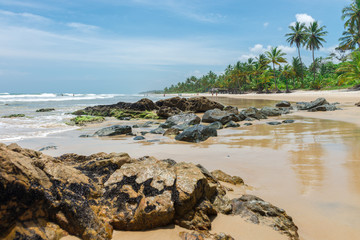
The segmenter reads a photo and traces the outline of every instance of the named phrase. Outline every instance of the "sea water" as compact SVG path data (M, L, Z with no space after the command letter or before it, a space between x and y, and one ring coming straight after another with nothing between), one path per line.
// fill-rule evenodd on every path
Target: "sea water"
M59 94L53 93L25 94L18 94L0 93L0 142L15 142L23 139L30 138L45 137L51 134L72 130L78 127L66 124L70 119L74 117L71 113L77 110L82 109L88 106L114 104L121 101L126 102L135 102L145 97L155 101L164 98L159 95L151 95L135 94L131 95L121 94L85 94L63 93ZM25 114L26 117L16 118L2 118L11 114ZM37 112L35 111L42 108L53 108L56 110L49 112Z

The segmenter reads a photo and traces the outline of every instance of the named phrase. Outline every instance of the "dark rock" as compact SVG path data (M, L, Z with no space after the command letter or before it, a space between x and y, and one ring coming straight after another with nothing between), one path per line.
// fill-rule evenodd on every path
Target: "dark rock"
M223 123L221 124L225 124L232 120L235 121L239 121L239 120L234 113L230 113L219 109L212 109L214 110L209 110L205 112L202 118L202 122L209 123L218 122L216 121Z
M231 122L226 123L224 127L227 128L233 128L240 127L240 124L237 123L233 121L229 121Z
M291 103L287 101L282 101L278 103L275 105L275 106L279 108L284 107L282 108L286 108L291 107Z
M163 128L159 127L158 128L151 130L150 133L155 134L164 134L165 132L165 130Z
M55 111L55 109L53 108L44 108L36 110L36 112L48 112Z
M10 114L12 115L2 116L2 118L16 118L25 117L25 114Z
M231 106L227 106L222 110L229 112L230 113L234 113L235 115L239 114L238 108L236 107Z
M192 125L199 124L201 120L198 116L193 113L181 113L168 118L165 123L164 125L167 126L171 127L177 125L185 124L186 125Z
M107 127L99 130L95 132L93 136L100 136L98 137L107 136L112 136L125 134L130 133L132 132L132 128L130 126L122 125L115 125L113 126Z
M140 134L143 136L149 133L150 132L145 131L141 131Z
M244 123L245 126L250 126L254 124L251 123Z
M182 131L190 127L190 125L184 124L180 124L178 125L172 126L171 129L176 129L180 131Z
M356 106L360 107L360 102L356 103L355 102L355 106Z
M247 118L253 118L258 120L263 119L267 119L267 117L260 111L256 108L254 107L249 107L249 108L242 110L241 113L243 115Z
M132 139L137 141L139 140L143 140L146 138L142 136L137 136Z
M147 142L152 143L156 142L160 142L160 140L158 139L154 139L150 140L147 140Z
M323 105L317 106L308 110L310 112L325 111L334 111L339 109L335 106L337 105L328 104L325 104Z
M208 110L217 108L222 109L225 107L219 103L210 100L205 97L199 97L189 98L189 99L177 97L173 97L173 98L166 99L157 101L156 104L159 107L168 107L172 108L174 107L182 111L203 112L207 111Z
M216 129L216 130L221 129L223 128L223 124L221 122L217 121L215 122L214 122L208 125L210 127Z
M248 117L244 120L247 121L253 121L257 119L254 118Z
M282 123L286 123L287 124L296 122L294 121L296 120L287 119L285 120L283 120Z
M40 149L39 151L54 150L58 149L57 148L57 146L52 146L54 145L50 146L47 146Z
M285 235L287 235L290 240L299 240L299 236L297 232L298 228L294 223L291 217L287 215L285 211L255 196L251 195L243 195L242 197L237 199L233 199L232 202L233 214L239 215L247 220L256 224L263 224L269 226L275 230Z
M261 113L265 115L266 116L279 116L283 113L282 112L280 109L271 107L264 107L261 109Z
M291 109L292 111L292 107L282 107L278 108L280 109L282 114L289 114L290 112Z
M177 164L177 162L175 160L171 159L162 159L164 160L160 160L167 163L171 166L173 166Z
M120 120L129 121L131 120L131 117L121 117Z
M133 128L137 128L141 127L137 124L136 124L131 127Z
M162 108L161 106L157 112L156 112L159 117L163 118L167 118L178 114L181 113L181 110L176 107L174 107L162 106Z
M267 122L268 125L280 125L281 123L282 122L274 121L270 121L272 122Z
M78 136L81 138L85 138L92 137L92 135L85 134Z
M185 129L182 133L176 136L175 139L179 141L195 142L199 142L207 140L208 138L213 136L217 136L217 132L216 129L207 126L201 125L195 125L195 126Z
M326 100L325 98L319 98L309 103L304 102L300 103L297 103L297 108L300 110L308 110L316 107L319 106L327 104L329 104Z
M168 129L167 129L163 135L165 136L174 135L178 135L180 132L180 130L176 128L170 128Z

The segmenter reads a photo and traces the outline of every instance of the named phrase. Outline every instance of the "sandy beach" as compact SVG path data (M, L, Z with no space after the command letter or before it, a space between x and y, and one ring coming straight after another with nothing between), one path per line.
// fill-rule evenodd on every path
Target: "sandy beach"
M88 155L99 152L125 152L135 159L147 155L162 159L170 158L180 162L184 161L203 165L210 171L220 169L232 175L241 176L249 187L237 187L231 194L231 198L238 197L245 193L256 195L286 210L299 228L300 240L320 240L356 239L360 234L359 226L360 202L360 107L355 107L354 103L360 101L360 92L327 91L325 92L299 92L288 94L267 94L223 95L215 97L207 96L226 105L231 105L243 108L251 105L256 107L271 106L279 100L298 101L310 101L323 96L330 102L340 102L339 107L343 109L332 112L316 112L296 111L290 114L259 121L252 121L253 126L244 126L242 121L240 128L218 130L218 137L209 139L200 143L188 143L175 141L173 137L151 134L146 134L146 140L137 142L128 136L96 138L78 138L84 134L91 134L99 128L116 124L130 125L147 122L144 120L123 121L111 119L103 123L91 125L63 133L50 135L45 138L27 139L17 142L22 147L36 149L54 144L58 148L45 150L44 153L55 157L65 153L74 153ZM247 240L262 239L287 239L269 227L251 224L238 217L231 217L219 214L213 221L212 232L225 232L237 239ZM165 228L148 231L133 232L115 231L112 239L176 239L180 231L188 231L177 226L170 226ZM295 119L295 123L276 126L266 125L267 120ZM70 236L62 239L77 239ZM141 128L135 131L149 130Z

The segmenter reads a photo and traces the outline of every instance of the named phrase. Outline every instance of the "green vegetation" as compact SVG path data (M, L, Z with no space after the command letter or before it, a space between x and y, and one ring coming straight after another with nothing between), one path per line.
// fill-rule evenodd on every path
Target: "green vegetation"
M12 115L2 116L2 118L14 118L25 117L25 115L23 114L10 114Z
M91 116L86 115L82 116L78 116L69 120L72 122L76 125L80 125L81 126L86 124L89 123L103 122L105 119L104 117L96 116Z
M287 41L291 46L295 45L298 51L298 57L292 59L291 64L289 64L285 53L278 47L273 47L268 51L254 58L250 58L244 62L239 61L233 65L229 65L225 70L223 74L217 75L211 71L207 74L198 78L194 76L187 78L185 82L180 82L164 89L164 93L203 92L213 91L218 92L241 93L247 91L268 92L272 90L277 92L283 90L287 92L294 89L335 89L353 87L360 87L360 0L353 0L351 4L343 9L342 14L342 19L345 20L343 36L339 40L339 46L326 58L315 58L315 51L320 49L326 41L325 38L328 32L325 30L326 26L320 26L318 22L313 22L308 26L302 23L298 22L289 27L290 32L285 35ZM301 47L311 51L313 60L310 66L306 66L302 61L300 53Z
M157 119L159 118L157 114L155 112L149 111L139 111L123 110L119 110L115 109L110 112L110 116L112 116L118 119L131 118L151 119Z

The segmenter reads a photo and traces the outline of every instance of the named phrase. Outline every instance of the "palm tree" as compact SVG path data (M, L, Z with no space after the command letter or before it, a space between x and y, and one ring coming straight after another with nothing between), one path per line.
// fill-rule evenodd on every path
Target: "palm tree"
M267 94L268 93L269 93L268 87L268 83L270 83L271 79L275 78L274 77L271 73L270 70L265 70L259 77L260 82L265 86Z
M278 92L277 83L275 73L275 65L281 66L280 65L280 63L285 63L287 62L285 58L284 57L286 54L281 51L282 50L277 48L279 47L273 47L270 49L271 50L264 53L267 55L269 62L271 62L273 66L273 71L275 83L275 88L276 92Z
M294 71L295 75L295 77L296 77L298 81L300 78L303 79L304 73L304 69L303 65L300 61L298 57L293 57L292 62L292 67ZM302 89L304 87L304 83L302 80L301 85ZM293 82L293 84L295 88L295 84Z
M323 47L322 43L325 42L326 42L324 38L323 37L327 35L328 32L324 30L326 27L327 26L322 26L320 27L317 21L315 21L311 23L309 27L306 27L306 32L307 36L306 43L306 48L312 51L313 63L315 66L315 58L314 51L320 49L320 47ZM313 73L314 80L315 82L315 70Z
M286 93L290 93L290 91L288 85L288 81L289 79L293 79L295 75L295 71L294 71L293 67L287 64L288 65L285 65L282 71L282 75L283 75L285 79L286 89Z
M350 61L342 63L342 64L336 71L337 73L341 73L338 78L338 85L342 85L344 83L359 85L360 83L360 51L356 51L351 54Z
M300 47L305 44L307 35L305 31L305 27L306 28L304 23L296 22L295 25L293 25L289 26L289 28L292 32L289 33L284 36L288 37L287 40L291 47L294 43L295 44L298 50L299 59L301 63L301 67L302 65L302 61L300 53ZM301 87L303 87L303 81L304 83L303 74L302 77L302 82Z
M351 50L356 49L356 45L358 45L360 49L360 31L356 31L356 30L355 26L354 28L348 27L349 28L342 33L343 36L339 39L340 43L339 45L339 49L344 50Z

